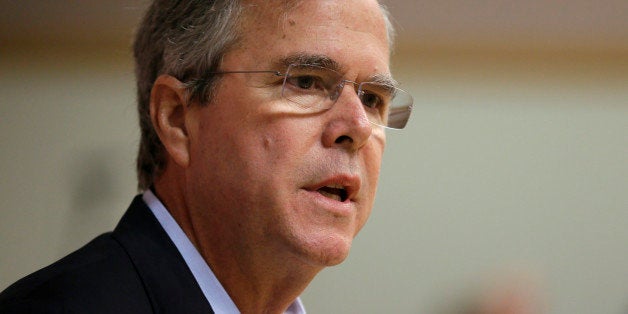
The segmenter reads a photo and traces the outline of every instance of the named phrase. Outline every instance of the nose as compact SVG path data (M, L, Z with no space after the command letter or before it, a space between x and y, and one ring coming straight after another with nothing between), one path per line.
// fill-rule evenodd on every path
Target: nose
M323 136L323 144L327 147L339 147L351 151L355 151L365 145L373 132L373 127L368 118L361 102L351 83L340 85L338 92L336 102L325 115L327 119ZM349 88L343 88L348 85Z

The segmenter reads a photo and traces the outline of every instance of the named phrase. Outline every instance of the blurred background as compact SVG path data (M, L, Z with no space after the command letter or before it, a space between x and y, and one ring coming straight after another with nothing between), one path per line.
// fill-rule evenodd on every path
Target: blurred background
M405 89L415 96L415 109L409 127L401 132L388 131L388 142L375 209L346 262L321 273L302 297L310 313L461 313L478 303L512 294L540 304L547 313L624 313L628 312L628 14L627 0L430 1L388 0L399 34L392 71ZM99 234L112 229L135 193L134 161L139 134L136 125L134 80L130 49L134 29L148 1L135 0L0 1L0 238L0 291L19 278L62 257Z

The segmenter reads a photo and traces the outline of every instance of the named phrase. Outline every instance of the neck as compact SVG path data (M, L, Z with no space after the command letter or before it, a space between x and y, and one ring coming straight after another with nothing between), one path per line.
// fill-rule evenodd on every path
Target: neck
M235 227L224 225L219 215L212 215L211 206L206 206L201 210L193 210L194 206L187 203L184 192L176 181L168 179L168 170L155 183L155 193L177 222L204 259L238 308L243 313L283 313L303 291L323 266L310 264L269 241L242 238Z
M317 271L307 271L302 268L296 269L290 269L290 264L296 264L285 260L285 263L273 264L271 260L268 264L257 263L239 262L244 259L235 260L230 256L214 258L210 257L212 261L211 267L216 269L215 273L239 309L243 313L283 313L304 290L314 277Z

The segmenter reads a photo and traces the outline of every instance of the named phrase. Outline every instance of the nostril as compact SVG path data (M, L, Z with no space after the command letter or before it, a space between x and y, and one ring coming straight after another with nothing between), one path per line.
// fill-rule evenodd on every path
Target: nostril
M353 143L353 139L351 137L344 135L340 136L335 140L335 143L340 144L344 142Z

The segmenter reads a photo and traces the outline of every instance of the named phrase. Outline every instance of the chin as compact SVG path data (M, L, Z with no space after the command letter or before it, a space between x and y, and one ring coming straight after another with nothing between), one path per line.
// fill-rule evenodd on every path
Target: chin
M308 243L303 247L301 252L303 257L311 264L325 267L338 265L346 259L350 250L352 242L352 237L346 237L338 235L326 235L320 240Z

